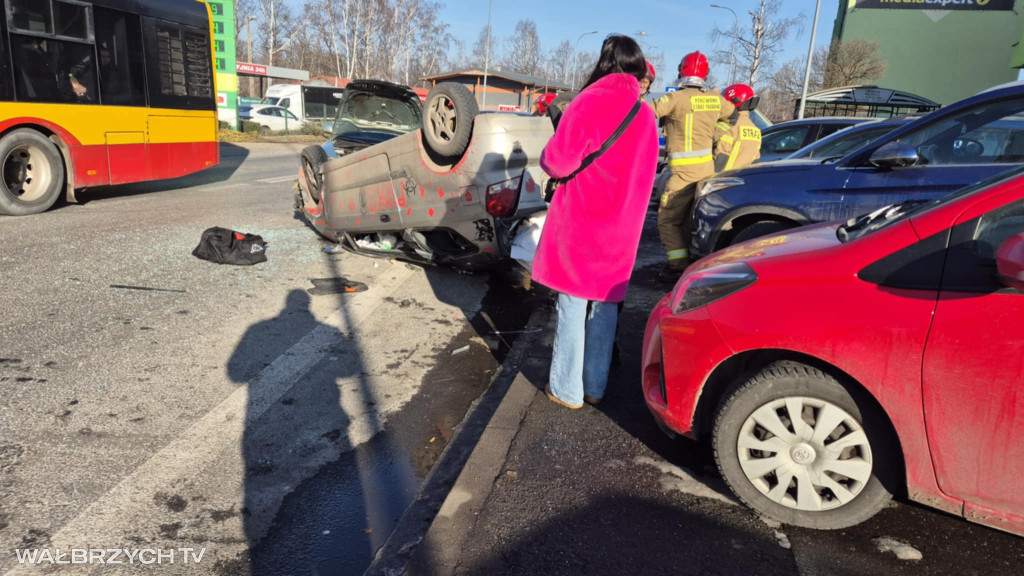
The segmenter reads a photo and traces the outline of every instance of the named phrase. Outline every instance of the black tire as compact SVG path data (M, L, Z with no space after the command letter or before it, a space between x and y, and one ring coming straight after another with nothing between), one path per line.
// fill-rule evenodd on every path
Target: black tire
M65 184L65 169L62 156L56 145L41 133L31 129L17 129L0 138L0 214L19 216L40 213L50 208L58 199Z
M759 220L747 226L734 235L730 244L736 244L761 237L775 234L793 228L792 224L783 221L775 220Z
M467 149L472 136L474 120L479 112L475 98L468 88L460 84L452 83L440 83L431 89L424 103L422 123L425 143L435 155L447 158L459 158Z
M319 146L311 145L302 150L301 157L303 172L303 176L306 182L307 189L310 195L315 202L319 202L321 197L321 191L323 183L323 176L321 172L321 166L327 162L329 158L323 148Z
M796 362L786 362L770 365L728 393L716 416L711 440L716 462L724 479L739 499L759 513L787 524L816 529L841 529L861 523L884 508L898 488L902 468L891 426L870 401L852 393L833 377L815 368ZM823 425L827 434L819 445L815 439L803 440L790 417L788 401L800 406L800 426L812 430L828 418L821 418L827 408L831 414L846 413L837 425ZM798 510L799 487L812 488L824 504L820 510ZM790 449L780 451L747 449L743 452L738 445L742 438L749 442L751 438ZM761 425L761 419L771 420L772 413L790 437L767 433L770 424ZM848 490L845 504L829 487L819 484L830 481ZM862 481L840 475L823 473L827 466L832 470L840 468L862 476ZM827 449L838 441L858 443L838 453ZM741 462L741 454L745 462L767 494L750 479ZM817 476L799 476L799 469L809 469L820 466ZM798 473L792 480L778 477L778 469ZM785 481L785 486L775 492L782 502L769 495ZM865 441L858 441L857 425L864 433ZM781 466L767 472L762 471L781 461ZM810 463L800 464L798 458L807 458L810 453ZM755 415L760 409L762 415L755 423ZM761 461L769 466L761 469L757 464ZM813 497L804 502L815 502Z
M268 126L260 126L259 130L259 134L261 137L265 137L269 136L270 132L270 130Z

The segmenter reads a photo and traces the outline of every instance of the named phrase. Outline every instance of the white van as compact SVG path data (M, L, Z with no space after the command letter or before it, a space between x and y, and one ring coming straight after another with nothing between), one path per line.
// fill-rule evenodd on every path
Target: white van
M278 84L269 86L263 99L260 104L274 105L288 110L297 117L303 120L333 120L337 111L337 106L345 89L329 86L324 86L293 84Z

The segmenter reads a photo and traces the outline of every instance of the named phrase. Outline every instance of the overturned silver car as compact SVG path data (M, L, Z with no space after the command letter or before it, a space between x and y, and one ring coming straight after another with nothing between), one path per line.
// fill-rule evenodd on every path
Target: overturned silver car
M334 125L333 138L322 147L310 147L303 151L296 205L316 230L345 249L358 254L448 265L466 269L482 269L509 258L512 237L520 220L545 208L544 189L548 178L539 165L540 154L553 132L550 119L507 113L479 113L474 96L463 85L448 83L436 85L426 97L418 127L412 127L409 112L414 93L406 87L380 82L354 82L346 89Z

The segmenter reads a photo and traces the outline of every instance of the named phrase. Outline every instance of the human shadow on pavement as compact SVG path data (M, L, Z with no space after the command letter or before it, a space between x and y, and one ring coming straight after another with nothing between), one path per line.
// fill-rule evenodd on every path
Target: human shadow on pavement
M260 541L272 525L288 491L352 448L352 436L367 437L382 427L374 407L376 403L363 366L358 335L348 309L342 304L341 317L347 333L318 321L310 311L310 296L303 290L293 290L288 294L284 308L276 317L250 326L242 337L229 362L227 371L232 381L247 385L249 391L241 450L244 463L244 506L241 511L250 557L229 573L260 575L293 574L345 574L347 562L336 554L338 547L353 557L352 566L374 552L363 542L367 516L394 514L387 496L403 488L390 486L400 480L386 475L378 475L366 462L357 462L352 471L357 477L349 494L341 494L342 504L323 511L329 517L313 516L291 525L302 533L289 533L289 554L277 554L274 547L259 547ZM325 531L323 525L335 526L344 522L346 530ZM342 518L332 515L340 511Z
M501 576L548 574L566 574L619 576L625 574L661 574L790 576L798 573L792 554L779 546L769 530L762 526L737 525L734 519L720 519L699 509L671 505L657 496L608 495L596 498L583 507L555 515L527 531L509 530L530 516L541 503L524 503L523 510L509 513L522 518L491 516L483 519L463 551L455 574ZM449 573L452 567L443 567L429 561L412 566L410 576L438 576Z

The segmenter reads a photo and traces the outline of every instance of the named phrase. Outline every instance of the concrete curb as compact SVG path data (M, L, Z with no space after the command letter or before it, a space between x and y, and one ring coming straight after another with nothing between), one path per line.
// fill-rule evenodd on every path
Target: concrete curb
M549 358L536 354L537 344L549 346L554 334L549 329L554 309L545 302L534 311L527 323L525 330L541 329L539 333L525 334L516 340L508 356L493 378L488 388L472 407L392 534L376 555L363 576L411 574L420 573L415 567L429 562L429 574L441 574L444 567L449 573L457 563L458 557L450 558L443 556L461 551L479 512L483 507L529 406L540 391L521 372L526 367L537 369L548 364Z

